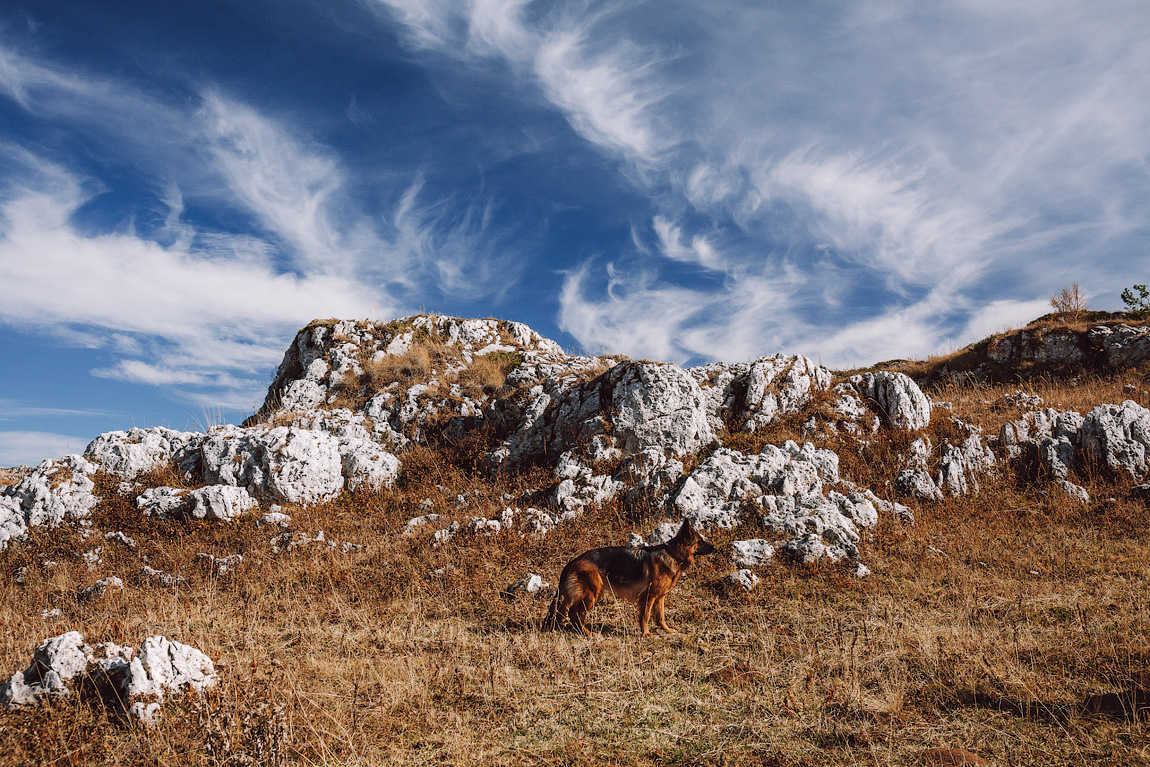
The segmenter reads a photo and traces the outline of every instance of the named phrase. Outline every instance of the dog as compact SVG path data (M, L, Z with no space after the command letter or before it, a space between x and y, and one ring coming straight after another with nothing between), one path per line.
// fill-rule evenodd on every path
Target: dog
M653 616L658 627L668 633L675 633L666 623L664 608L665 597L697 555L707 555L716 551L713 544L684 521L675 536L666 543L654 546L624 547L606 547L591 550L570 561L562 571L557 594L551 604L543 625L545 630L556 630L568 618L573 628L589 635L584 618L606 589L618 599L637 603L639 624L643 636L649 636L649 621Z

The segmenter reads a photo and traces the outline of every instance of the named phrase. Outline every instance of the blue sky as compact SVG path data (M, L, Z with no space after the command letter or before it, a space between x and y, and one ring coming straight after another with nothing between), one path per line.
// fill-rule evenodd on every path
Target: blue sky
M837 368L946 351L1046 312L1048 295L1077 280L1096 308L1118 308L1121 289L1150 277L1150 8L1144 2L967 0L936 4L880 0L837 2L422 0L258 0L170 3L13 1L0 6L0 457L1 466L79 450L101 430L156 425L189 428L243 417L256 407L293 332L315 316L382 319L423 311L521 320L572 349L692 363L797 351Z

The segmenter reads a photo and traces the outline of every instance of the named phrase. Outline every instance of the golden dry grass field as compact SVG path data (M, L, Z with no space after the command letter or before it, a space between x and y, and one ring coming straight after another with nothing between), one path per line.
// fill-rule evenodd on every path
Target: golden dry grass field
M1024 480L1005 470L970 497L914 506L914 526L885 517L860 547L872 576L854 580L840 567L805 568L776 561L757 570L762 583L751 593L723 590L717 581L733 569L722 545L760 534L752 525L712 536L721 553L703 558L666 600L674 636L637 637L634 609L605 600L589 616L594 636L539 632L545 600L500 598L502 588L532 571L554 584L565 561L590 547L625 544L629 531L645 533L666 517L646 507L606 506L535 541L516 536L460 537L442 547L398 534L426 497L449 510L457 493L470 491L470 505L457 515L497 514L502 493L552 482L542 470L495 483L471 470L467 450L406 453L400 485L390 492L345 495L331 505L288 509L293 529L367 547L346 553L318 546L273 555L269 542L278 530L255 526L255 512L234 523L144 520L107 477L88 540L73 530L40 531L0 554L0 675L24 669L39 641L75 628L90 641L135 645L157 632L204 650L217 662L220 684L203 698L168 699L160 725L149 729L121 723L109 713L71 699L34 711L0 713L0 765L585 765L912 765L931 747L963 748L996 765L1150 765L1148 724L1131 709L1150 704L1150 507L1130 497L1130 479L1078 476L1094 500L1077 507L1040 480ZM1150 388L1139 374L1108 379L1029 384L1052 407L1079 409L1134 397L1122 387ZM991 434L1021 413L988 406L1013 387L965 387L927 392ZM892 498L893 447L877 444L861 456L843 455L843 475ZM125 589L91 602L77 601L76 591L109 574L123 578ZM221 577L196 565L196 553L245 556L239 570ZM174 589L136 583L143 563L188 579ZM90 571L78 554L103 545L103 564ZM134 550L102 539L113 529L136 539ZM147 478L152 485L179 481L171 474ZM784 422L764 440L790 437ZM25 566L23 585L10 576Z

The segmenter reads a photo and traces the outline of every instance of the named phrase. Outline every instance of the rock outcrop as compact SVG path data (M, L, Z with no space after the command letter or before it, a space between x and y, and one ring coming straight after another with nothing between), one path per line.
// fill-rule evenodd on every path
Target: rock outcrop
M0 550L11 540L23 536L30 527L55 527L66 521L86 519L99 501L92 493L94 486L91 476L97 471L97 466L75 454L62 459L44 461L16 484L4 487L0 494Z
M927 502L977 492L983 478L999 469L993 446L1024 471L1039 471L1070 497L1089 502L1074 477L1088 462L1125 476L1142 477L1150 466L1150 414L1134 401L1098 407L1087 416L1037 409L1004 426L995 446L935 403L955 427L935 446L923 431L931 425L933 403L904 373L880 371L840 378L805 356L776 354L745 363L715 363L685 370L673 364L567 355L559 346L518 323L421 315L388 322L318 321L300 331L286 353L260 411L243 426L220 426L201 434L158 428L110 432L94 439L82 457L46 462L0 492L0 546L31 527L85 519L98 502L93 477L100 471L123 480L119 488L147 517L232 520L261 504L273 506L260 522L286 529L291 520L277 506L331 503L342 493L390 488L399 479L404 453L414 447L468 444L476 463L495 473L544 466L555 483L504 497L497 515L460 517L466 497L450 509L428 507L408 524L404 534L425 534L437 547L470 535L543 535L604 503L639 504L672 517L668 529L686 519L702 529L734 528L749 522L767 531L763 543L779 559L859 562L861 542L883 515L912 522L910 509L863 490L839 474L838 454L806 443L763 444L770 429L799 430L806 439L832 438L864 453L880 428L911 433L912 442L891 490ZM1148 335L1146 328L1111 325L1093 328L1088 353L1080 337L1047 331L1024 352L1037 360L1103 354L1116 365L1140 364ZM277 552L332 541L288 529L270 543ZM1041 401L1020 391L991 405L997 410L1033 408ZM147 487L156 481L156 470L172 471L175 487ZM1019 350L990 346L1005 360Z
M592 380L568 387L563 379L549 381L535 391L520 425L491 459L494 464L512 466L539 459L555 461L562 453L596 436L605 449L618 449L625 455L636 455L646 448L657 447L680 457L696 452L716 439L707 416L706 400L698 383L689 373L673 365L629 361L618 364Z
M80 632L72 631L46 640L37 647L31 663L25 671L16 673L0 686L0 704L8 708L37 705L51 697L64 697L74 694L77 688L83 688L110 709L148 724L154 724L160 715L166 693L187 690L199 692L216 683L215 668L210 658L194 648L158 635L145 640L138 651L109 642L94 646L86 644Z
M876 403L878 410L885 418L892 428L913 431L924 429L929 425L931 414L931 402L913 380L903 373L880 371L853 376L850 380L859 394Z
M1091 410L1083 420L1079 433L1079 444L1085 459L1096 463L1113 472L1126 474L1136 478L1141 476L1147 471L1150 452L1150 411L1130 399L1119 405L1100 405Z

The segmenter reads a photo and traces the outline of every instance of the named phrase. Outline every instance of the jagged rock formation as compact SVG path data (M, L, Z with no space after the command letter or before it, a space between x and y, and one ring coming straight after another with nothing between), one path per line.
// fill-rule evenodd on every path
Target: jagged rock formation
M308 505L329 502L345 491L386 489L398 479L406 450L477 438L486 468L495 473L542 465L553 470L554 484L529 497L506 497L506 508L494 517L427 514L412 520L405 532L443 546L458 535L541 534L577 519L589 508L612 501L653 504L677 521L685 519L704 529L754 523L776 537L764 540L778 558L859 562L863 535L885 516L912 522L910 510L840 477L837 454L789 441L744 453L733 448L735 435L760 435L780 418L801 426L804 436L836 434L861 451L882 427L913 437L893 490L926 502L978 492L980 480L999 467L992 446L1018 465L1038 465L1068 492L1080 497L1073 470L1087 460L1136 477L1145 473L1150 449L1150 421L1135 402L1098 408L1088 416L1037 410L1005 428L993 446L975 428L955 419L938 427L948 435L935 446L924 431L932 427L932 403L908 375L883 370L839 379L807 357L776 354L745 363L716 363L688 369L662 363L565 354L558 345L519 323L422 315L389 322L316 321L300 331L287 351L261 408L243 427L223 426L202 434L159 428L112 432L96 437L81 457L46 463L0 493L0 545L25 533L30 525L54 525L86 517L98 502L91 477L99 470L124 480L119 492L135 494L141 514L162 518L192 517L227 522L250 512L286 530L270 543L276 551L331 541L292 530L277 504ZM1091 336L1117 365L1141 360L1146 329L1108 325ZM134 486L131 482L158 470L171 471L194 489ZM1062 347L1057 333L1045 333L1045 354ZM1028 397L994 405L1014 408L1035 404Z
M980 382L1005 382L1035 374L1076 375L1085 369L1104 373L1136 367L1150 361L1150 325L1140 324L1120 314L1097 313L1096 324L1082 330L1052 323L1052 317L1041 318L1027 328L989 338L972 345L959 353L915 374L921 384L950 380L972 380Z
M0 704L8 708L37 705L47 698L72 696L76 688L84 689L110 709L148 724L156 722L162 710L162 703L166 693L184 690L201 691L216 683L215 669L210 658L194 648L158 635L145 640L138 651L109 642L94 646L87 645L79 632L72 631L43 641L37 648L31 663L25 671L16 673L0 686Z
M893 428L916 431L926 428L930 423L931 411L931 402L922 392L914 381L904 374L884 371L853 376L851 382L859 393L876 403L879 409Z
M1074 411L1059 412L1051 408L1029 412L1017 420L1003 424L998 440L1009 457L1020 469L1034 475L1047 475L1068 495L1083 503L1089 503L1089 495L1085 489L1070 480L1075 469L1096 468L1137 479L1150 470L1150 411L1130 399L1118 405L1103 404L1095 407L1085 417Z
M0 548L6 546L8 541L23 536L33 526L54 527L67 520L81 520L87 518L99 500L93 494L94 484L90 478L97 470L97 466L78 456L68 456L60 460L46 460L16 484L5 488L0 493Z

